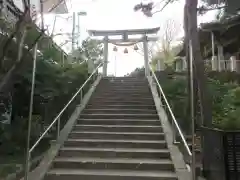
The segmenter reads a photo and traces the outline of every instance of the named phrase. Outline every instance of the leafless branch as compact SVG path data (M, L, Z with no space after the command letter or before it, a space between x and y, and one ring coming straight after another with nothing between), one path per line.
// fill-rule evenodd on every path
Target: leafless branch
M24 5L25 9L24 12L22 16L21 15L18 21L17 21L15 30L9 37L6 42L3 46L2 49L3 49L2 54L0 57L1 62L5 56L8 49L8 47L14 37L20 29L22 25L22 23L27 23L23 21L27 18L25 17L31 15L29 14L30 8L29 6L30 2L29 0L23 0ZM60 2L53 7L51 8L49 12L53 11L56 8L65 0L61 0ZM42 24L43 25L44 25L43 20L43 8L41 7ZM42 31L45 32L45 29L44 31L42 26ZM31 17L26 17L29 18Z
M25 18L29 10L28 8L26 9L25 10L22 16L21 16L16 24L16 27L14 32L12 33L11 34L2 48L3 49L2 54L0 58L1 62L5 56L6 53L8 49L8 47L14 37L20 29L22 25L22 23L24 23Z
M223 6L215 5L211 5L210 7L208 6L203 5L197 8L197 10L198 14L201 15L202 15L208 12L209 11L215 10L219 10L219 13L221 13L223 9L227 8L227 6L223 5L225 6L221 5ZM219 14L218 15L219 17Z
M172 50L173 46L173 43L176 39L176 37L178 33L180 26L180 25L176 23L173 19L168 19L163 26L162 30L162 34L160 34L159 40L156 52L157 54L155 55L156 57L164 59L164 61L167 61L172 59L173 54Z
M172 0L168 0L161 9L152 13L153 16L155 14L161 12L167 7L165 6L169 5L172 1Z
M221 6L213 7L209 8L204 6L202 6L196 9L200 12L202 12L214 10L218 10L227 8L227 6Z
M58 3L52 7L49 11L50 12L51 12L64 2L66 0L60 0L59 3Z

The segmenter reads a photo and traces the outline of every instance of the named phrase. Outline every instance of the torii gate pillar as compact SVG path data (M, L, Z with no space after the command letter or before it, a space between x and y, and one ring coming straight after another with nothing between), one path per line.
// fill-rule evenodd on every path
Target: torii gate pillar
M105 36L104 41L104 51L103 56L104 54L103 65L103 77L106 77L107 76L107 72L108 58L108 36Z
M144 54L144 63L145 73L145 77L148 77L149 75L149 66L148 62L149 64L148 49L148 40L146 34L143 38L143 42Z

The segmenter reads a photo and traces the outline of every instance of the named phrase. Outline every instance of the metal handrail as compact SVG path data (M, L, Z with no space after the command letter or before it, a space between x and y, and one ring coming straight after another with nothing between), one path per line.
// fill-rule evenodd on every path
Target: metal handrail
M180 136L186 150L189 156L192 156L192 153L190 149L182 132L179 125L178 125L177 121L169 104L167 99L159 82L150 64L149 65L149 69L151 70L153 78L155 79L157 86L159 89L164 101L166 104L166 106L170 113L172 120L172 121L174 124L178 132L178 133Z
M101 66L104 63L100 63L97 67L88 78L84 83L73 96L60 112L54 119L53 121L44 132L35 143L30 149L29 152L30 153L34 150L39 143L44 137L52 127L59 119L64 112L67 108L80 92L82 92L82 90L89 81L91 78L97 71ZM82 99L82 95L81 93L81 97ZM58 134L59 136L59 131Z
M85 60L81 62L80 61L79 65L82 65L88 61L86 60Z
M60 129L61 131L60 124L60 118L65 111L72 102L80 92L80 102L82 102L83 96L83 89L88 82L89 82L92 77L103 64L103 62L96 67L92 73L82 85L78 90L72 97L64 107L54 119L53 121L47 128L44 132L38 139L31 148L27 147L26 165L24 166L26 166L24 179L27 180L28 180L29 168L29 163L31 159L31 154L33 151L44 137L57 121L57 138L55 139L58 139L60 135ZM28 133L28 139L30 139L30 133ZM31 127L31 125L28 126ZM30 130L27 131L30 132Z

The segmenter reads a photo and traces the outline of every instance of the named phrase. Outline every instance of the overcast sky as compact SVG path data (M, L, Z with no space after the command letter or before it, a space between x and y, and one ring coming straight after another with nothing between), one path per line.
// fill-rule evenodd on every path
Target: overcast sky
M84 39L88 36L87 29L100 29L104 30L117 29L135 29L140 28L163 27L165 22L169 19L173 20L177 25L177 29L176 37L181 37L183 34L183 14L184 0L179 0L176 2L168 5L162 12L155 14L152 18L148 18L144 16L141 12L134 12L133 9L134 5L142 1L140 0L68 0L67 3L69 10L69 14L62 16L60 16L65 18L71 16L73 12L78 12L83 11L87 12L87 16L80 16L80 39ZM117 53L112 52L113 45L109 44L109 60L110 62L108 72L110 74L114 74L115 68L115 61L117 64L117 75L121 76L131 72L137 67L142 67L144 63L143 62L143 57L138 53L133 51L132 48L128 47L129 53L125 54L123 53L124 47L119 47ZM57 18L55 29L55 33L67 32L71 33L72 29L72 21L70 17L68 20L58 17ZM199 23L213 20L215 12L211 12L206 15L199 17ZM49 25L51 30L54 19L54 15L48 15L46 19L45 18L45 23ZM68 37L66 36L56 36L55 40L60 44L65 42ZM160 0L152 0L157 3L156 10L160 9L164 6L164 1ZM71 51L71 43L69 43L64 46L65 51ZM141 0L143 1L150 2L145 0ZM116 61L114 60L116 55ZM77 27L76 30L77 33ZM160 31L161 34L161 28Z

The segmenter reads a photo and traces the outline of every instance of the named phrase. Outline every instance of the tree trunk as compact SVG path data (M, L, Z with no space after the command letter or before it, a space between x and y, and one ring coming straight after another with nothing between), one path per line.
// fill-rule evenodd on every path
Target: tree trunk
M26 0L25 2L24 0L25 6L25 8L23 16L21 16L16 26L17 39L18 51L16 61L12 67L8 71L1 79L0 86L0 93L4 94L12 89L15 82L16 77L18 72L25 66L29 59L32 59L32 56L24 57L25 58L22 57L24 52L28 55L30 54L29 51L24 48L24 43L26 36L27 30L27 26L30 22L31 24L31 19L29 7ZM6 52L3 52L3 56L4 54ZM12 41L12 38L9 40ZM33 47L29 47L27 48L31 48ZM5 50L7 51L7 47ZM34 43L33 46L35 45Z
M201 113L203 116L203 125L206 126L212 126L211 102L209 95L208 97L207 84L207 77L205 71L204 62L201 55L199 39L197 25L197 8L198 0L185 0L189 3L187 3L188 8L189 28L189 32L190 38L192 42L193 58L194 59L193 63L196 74L196 76L198 84L199 95L200 103Z
M212 115L211 104L212 102L209 95L208 96L207 83L207 77L205 71L204 62L201 55L199 39L198 33L197 16L197 10L198 0L186 0L186 6L188 11L189 29L188 27L189 33L189 39L190 39L192 43L193 57L193 65L195 69L195 75L197 80L199 97L202 122L203 126L206 126L211 127L212 125ZM211 145L207 144L207 139L205 136L203 146L203 167L204 173L209 169L207 161L207 155L206 155L208 146L209 147L211 147ZM203 135L205 134L202 131Z
M18 47L18 53L16 61L14 64L2 79L0 83L0 92L4 94L4 93L9 91L10 90L12 86L15 81L14 80L14 76L19 68L17 67L20 67L24 60L22 57L24 45L24 41L26 36L27 31L25 27L23 27L22 32L22 33L20 32L17 39Z
M187 91L190 96L191 92L191 81L190 68L190 64L189 47L189 35L190 37L189 30L189 22L188 13L187 4L185 4L184 9L184 24L185 42L185 56L187 64ZM198 93L197 82L195 68L193 67L193 74L194 80L193 78L194 94L194 104L195 118L198 110L199 110L198 101ZM189 95L188 100L188 106L186 110L188 112L192 111L191 110L191 98ZM191 131L191 125L190 123L188 129L190 133Z
M189 33L188 28L189 24L188 19L187 7L185 3L184 10L184 26L185 42L184 41L185 49L185 58L187 65L187 93L190 94L191 92L191 84L190 80L191 82L190 75L190 67L189 50ZM192 97L188 96L188 105L186 109L187 112L190 112L191 108L191 98ZM189 126L188 129L189 127L189 132L191 132L191 124L187 125Z

